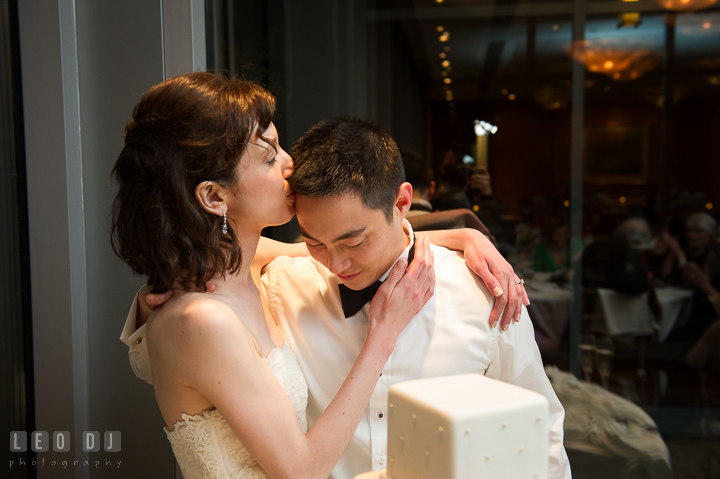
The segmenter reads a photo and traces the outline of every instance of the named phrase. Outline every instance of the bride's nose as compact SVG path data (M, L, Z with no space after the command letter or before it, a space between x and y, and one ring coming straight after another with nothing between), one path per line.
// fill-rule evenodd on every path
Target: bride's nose
M289 154L288 154L283 150L281 150L282 159L283 163L283 170L284 178L290 177L294 171L294 164L292 159Z

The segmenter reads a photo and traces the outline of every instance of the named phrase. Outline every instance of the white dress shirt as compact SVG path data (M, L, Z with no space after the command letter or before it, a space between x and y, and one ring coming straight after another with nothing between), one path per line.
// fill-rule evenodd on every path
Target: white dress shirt
M435 257L435 294L401 334L377 384L364 415L347 449L333 471L333 479L350 479L363 472L385 469L387 460L387 399L390 386L401 381L467 373L477 373L538 392L547 398L550 406L550 436L549 479L571 478L569 463L562 443L564 411L545 373L529 316L523 307L521 322L511 324L507 332L489 326L489 317L494 299L480 279L469 271L462 255L431 244ZM340 280L321 264L308 257L297 258L279 257L268 266L262 278L263 287L271 312L297 356L307 380L310 395L307 413L309 424L313 423L332 400L348 374L367 337L369 302L354 316L344 318L338 287ZM405 222L406 233L412 238L412 228ZM407 258L411 244L399 256Z

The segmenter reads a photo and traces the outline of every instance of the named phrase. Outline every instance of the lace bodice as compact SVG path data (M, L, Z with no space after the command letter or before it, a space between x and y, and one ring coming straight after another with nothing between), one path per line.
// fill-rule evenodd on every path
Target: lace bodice
M221 414L216 410L211 410L195 416L183 415L183 420L175 424L173 431L165 430L185 479L267 479L267 475L253 458L230 428ZM307 432L307 423L305 413L308 396L307 384L297 359L287 343L281 348L274 349L265 360L268 365L279 381L291 401L302 430Z

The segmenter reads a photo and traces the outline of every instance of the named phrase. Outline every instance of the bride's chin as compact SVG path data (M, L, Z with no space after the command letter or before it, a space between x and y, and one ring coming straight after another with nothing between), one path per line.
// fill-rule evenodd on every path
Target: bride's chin
M286 214L279 218L275 221L273 223L267 224L266 223L265 227L269 227L278 226L284 225L291 221L295 214L294 207L292 208L288 208Z

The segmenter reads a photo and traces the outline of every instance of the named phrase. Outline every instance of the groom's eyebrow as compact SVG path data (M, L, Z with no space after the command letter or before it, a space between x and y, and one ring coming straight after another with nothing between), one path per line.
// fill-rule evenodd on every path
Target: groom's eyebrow
M353 238L361 234L366 231L367 227L362 227L347 232L339 236L332 241L333 244L346 239ZM299 231L302 236L311 240L320 243L320 241L314 238L310 235L299 225Z
M358 236L364 232L365 232L366 228L367 227L362 227L350 231L345 233L344 234L339 236L331 242L336 243L343 240L353 238Z

